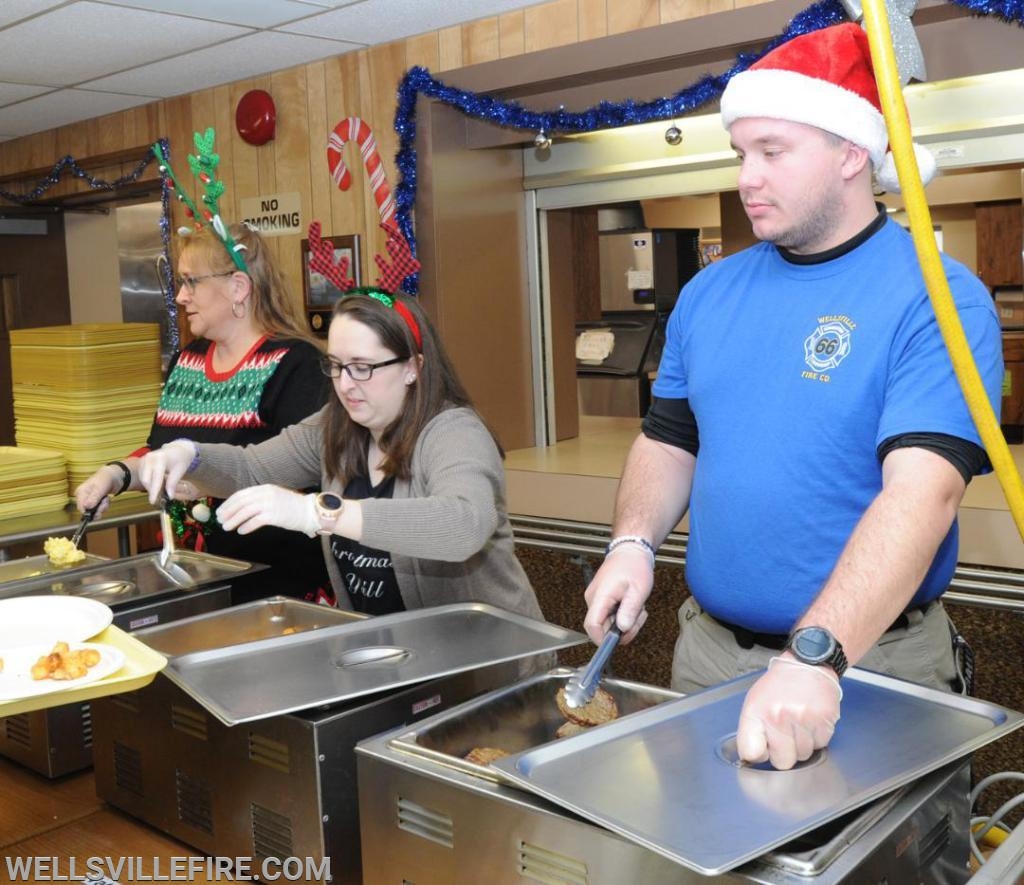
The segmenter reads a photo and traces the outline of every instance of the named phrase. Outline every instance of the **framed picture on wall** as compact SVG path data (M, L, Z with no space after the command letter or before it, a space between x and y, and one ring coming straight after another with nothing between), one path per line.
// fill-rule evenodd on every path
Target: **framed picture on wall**
M336 300L342 293L333 283L310 267L309 239L303 238L301 242L304 292L304 301L307 311L317 311L330 310ZM323 237L323 242L330 242L334 249L334 262L338 262L343 258L347 259L348 265L347 275L359 285L361 280L359 256L359 235L340 235Z

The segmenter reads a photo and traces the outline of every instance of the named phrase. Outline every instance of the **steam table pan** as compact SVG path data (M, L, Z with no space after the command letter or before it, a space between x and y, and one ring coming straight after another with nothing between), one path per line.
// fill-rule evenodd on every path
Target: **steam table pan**
M967 755L1024 724L1022 714L985 702L939 691L852 667L843 678L842 716L829 747L788 772L739 763L735 748L735 731L746 692L761 673L752 674L637 713L597 729L497 760L492 765L517 785L704 875L720 875L860 806Z

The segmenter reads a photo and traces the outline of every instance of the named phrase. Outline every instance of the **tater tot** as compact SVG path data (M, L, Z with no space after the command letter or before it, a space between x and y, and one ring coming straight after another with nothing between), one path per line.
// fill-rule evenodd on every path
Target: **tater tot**
M39 658L31 668L31 675L34 680L51 679L59 682L81 678L87 674L89 668L97 665L101 659L101 653L96 649L88 648L71 651L67 642L58 641L50 653Z

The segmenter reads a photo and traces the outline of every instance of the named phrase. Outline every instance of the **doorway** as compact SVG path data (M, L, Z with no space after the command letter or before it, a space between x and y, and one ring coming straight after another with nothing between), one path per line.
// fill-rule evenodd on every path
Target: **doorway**
M12 374L10 353L11 331L23 328L70 323L70 308L63 213L58 210L44 211L5 210L0 217L0 445L15 445Z

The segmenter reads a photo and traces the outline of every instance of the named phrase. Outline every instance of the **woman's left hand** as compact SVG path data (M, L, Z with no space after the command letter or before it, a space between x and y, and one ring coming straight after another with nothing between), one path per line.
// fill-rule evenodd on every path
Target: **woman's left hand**
M217 509L218 520L226 530L234 530L244 535L266 526L275 526L289 530L302 532L311 537L317 534L320 524L315 507L315 494L304 494L273 485L261 485L243 489L231 495Z

